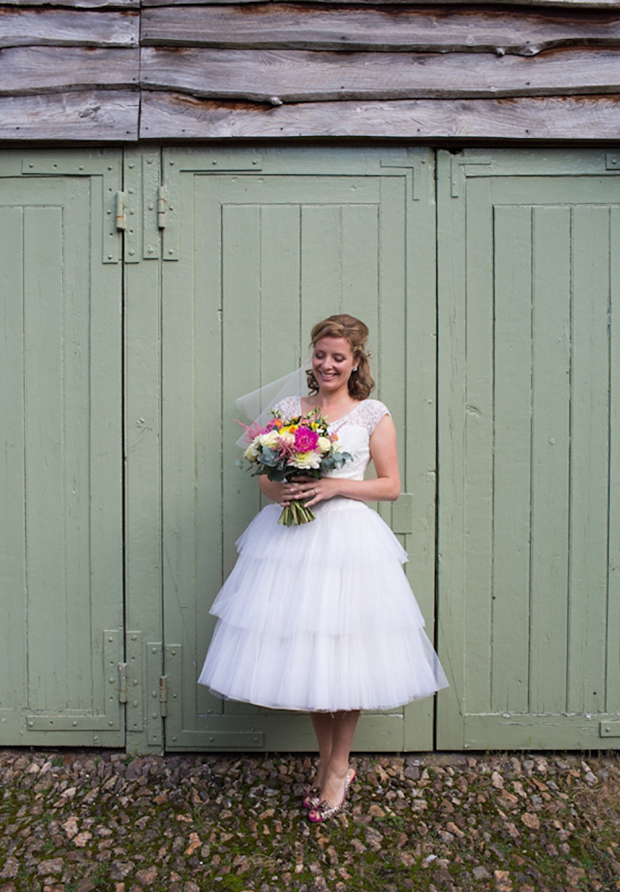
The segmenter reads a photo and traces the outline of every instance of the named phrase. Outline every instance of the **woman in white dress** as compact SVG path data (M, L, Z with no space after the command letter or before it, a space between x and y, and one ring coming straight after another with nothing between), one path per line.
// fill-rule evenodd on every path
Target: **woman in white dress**
M218 695L266 707L310 712L321 758L317 773L303 800L311 822L321 822L340 811L355 773L348 763L360 709L389 709L433 694L448 683L424 630L424 620L401 567L408 557L389 528L365 502L396 500L400 489L395 426L386 406L368 397L374 385L365 346L369 331L361 321L344 314L323 320L312 329L312 366L308 374L310 397L292 396L277 404L284 417L306 414L317 407L352 458L320 480L306 475L282 484L259 476L260 489L271 501L253 520L237 542L239 559L210 610L219 619L199 680ZM277 525L281 507L299 498L317 514L314 523L290 527ZM372 459L377 479L364 480L364 472Z

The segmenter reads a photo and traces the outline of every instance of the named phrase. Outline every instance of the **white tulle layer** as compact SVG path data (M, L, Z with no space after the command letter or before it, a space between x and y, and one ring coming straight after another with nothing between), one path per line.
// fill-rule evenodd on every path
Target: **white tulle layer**
M317 521L290 529L277 524L281 507L269 504L253 520L237 542L240 557L210 611L219 618L199 681L220 696L267 707L304 711L329 711L359 709L389 709L433 694L448 683L423 627L424 620L401 567L407 556L394 535L376 512L354 499L333 499L316 507Z

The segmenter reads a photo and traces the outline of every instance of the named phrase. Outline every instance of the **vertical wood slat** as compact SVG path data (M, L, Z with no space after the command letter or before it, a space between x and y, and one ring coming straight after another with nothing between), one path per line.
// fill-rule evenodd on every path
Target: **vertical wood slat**
M492 676L491 709L495 712L528 712L528 677L530 570L531 393L532 387L531 221L529 207L496 205L494 211L493 263L495 284L493 345L487 351L494 355L493 434L494 471L493 476L493 527L492 542L493 640L499 645L492 648Z
M533 378L532 507L531 530L532 553L531 574L532 603L530 657L530 692L529 709L535 713L562 713L566 708L567 641L568 623L568 568L566 559L568 538L570 429L570 305L571 289L570 272L571 232L570 209L558 207L533 208Z
M463 749L465 734L465 663L464 652L466 604L463 590L466 571L465 556L465 499L461 482L465 476L466 380L465 298L467 261L465 231L465 203L453 199L450 186L453 172L453 158L448 152L438 151L437 158L438 217L437 222L438 292L438 441L439 497L437 521L438 525L438 655L448 675L450 687L439 694L436 724L436 736L439 749ZM464 177L462 167L456 167L458 192L463 195Z
M23 226L24 212L20 206L0 207L0 263L3 273L3 312L0 330L0 415L3 420L4 438L0 468L0 490L6 511L2 518L2 579L7 595L3 600L3 627L12 632L3 636L3 646L0 650L0 685L2 708L8 710L20 708L26 700L27 658L25 645L27 624L27 562L25 524L25 504L23 488L25 474L23 410L24 396L24 372L23 287L24 259Z
M466 639L468 644L465 656L468 681L467 694L467 709L475 712L486 709L491 700L493 603L492 578L493 494L493 355L489 348L493 341L493 303L491 182L483 178L473 184L466 211L467 233L477 233L477 239L468 238L467 246L466 343L467 358L466 395L466 504L465 508L466 564L466 588L469 608L466 617Z
M381 399L390 409L399 433L404 431L406 399L406 340L406 262L401 261L407 252L407 236L406 203L408 180L405 175L396 177L385 177L381 184L381 202L379 222L379 289L376 318L369 321L373 342L377 345L377 350L371 362L379 388L374 396ZM398 457L402 475L406 474L406 464L407 444L403 435L398 437ZM387 503L375 503L376 509L386 522L390 521L391 505ZM412 584L411 567L406 565L406 571Z
M32 646L32 642L43 640L66 643L66 592L64 586L66 547L64 523L57 523L58 516L66 518L63 485L63 369L61 348L63 341L62 217L59 207L27 208L24 219L24 241L28 262L25 267L25 386L26 514L28 562L28 618L29 622L28 681L30 709L66 709L65 673L61 670L49 671L49 656L45 648Z
M405 281L404 294L405 314L404 421L400 439L407 451L401 465L403 491L412 494L411 534L406 536L405 543L409 556L408 576L426 621L426 630L431 642L436 640L436 596L435 559L437 504L436 432L437 418L437 320L436 279L436 216L435 153L428 149L416 149L408 153L413 167L405 181ZM404 750L412 749L420 739L433 740L436 700L430 699L405 708ZM415 191L415 200L407 200ZM385 296L389 300L389 290Z
M197 527L196 582L190 606L194 620L192 634L178 628L176 641L188 640L195 649L195 656L184 654L189 692L183 691L187 709L196 708L196 715L223 713L223 702L209 694L205 688L195 684L215 623L208 610L221 584L223 575L222 564L223 535L222 472L224 464L234 458L222 445L222 436L238 436L237 426L229 422L227 413L222 417L223 332L222 279L222 212L218 193L213 181L206 177L183 173L183 207L189 210L184 216L182 230L189 242L178 263L171 264L177 270L170 270L172 295L178 277L182 277L182 286L194 308L193 318L188 315L187 321L194 329L186 334L194 342L195 398L192 409L195 416L193 434L196 438L196 487ZM178 614L166 597L167 607L178 624Z
M340 242L341 237L340 220L340 209L334 205L304 205L302 211L302 223L301 240L302 262L301 276L302 286L302 315L301 322L302 332L309 332L316 322L342 310L342 292Z
M574 280L572 343L571 476L570 581L568 712L602 712L605 701L605 685L607 602L608 471L609 375L608 313L609 305L609 212L607 208L582 206L573 210L574 246L573 250Z
M259 492L255 481L250 481L250 486L241 486L239 482L240 472L234 462L237 457L235 444L238 434L227 421L227 416L233 418L236 397L255 389L260 379L261 294L260 289L260 208L254 203L246 205L224 205L222 215L223 267L223 390L224 434L223 479L224 531L235 531L238 536L257 512L259 505ZM224 541L224 575L228 576L236 559L235 536L226 535Z
M607 713L620 713L620 650L617 631L620 627L620 360L620 314L617 309L620 304L620 208L616 206L611 208L610 227L611 272L610 293L611 300L610 331L610 458L609 481L609 536L608 581L607 689L607 701L605 706Z

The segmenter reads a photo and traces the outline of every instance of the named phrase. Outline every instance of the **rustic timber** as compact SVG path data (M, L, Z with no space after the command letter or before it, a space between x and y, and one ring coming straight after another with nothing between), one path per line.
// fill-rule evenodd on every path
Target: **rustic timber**
M572 98L529 98L494 100L485 99L452 101L430 100L379 102L306 103L269 108L260 105L203 101L173 93L145 93L142 102L140 137L147 139L222 139L319 137L385 137L423 139L446 137L460 139L555 140L620 139L620 95Z
M139 93L127 91L91 91L89 92L48 95L0 97L0 140L61 140L70 142L77 141L135 141L138 137Z
M0 47L30 46L39 45L73 46L124 47L138 46L140 22L139 13L124 11L94 12L82 10L37 9L12 8L3 10L0 6Z
M0 52L0 95L14 96L53 92L65 92L102 87L121 89L137 85L139 76L139 49L97 49L74 47L16 47L4 49Z
M124 8L140 9L141 4L140 0L2 0L2 6L23 7L59 7L89 9Z
M555 50L534 58L481 54L472 66L470 54L354 53L341 57L332 53L299 51L258 51L187 48L170 49L143 47L141 53L141 81L146 86L158 89L170 89L204 98L244 99L269 102L340 101L353 99L384 100L423 98L506 97L620 92L620 67L618 54L608 50Z
M319 9L272 3L254 6L178 6L144 9L141 15L141 45L151 45L238 48L279 48L325 50L413 51L420 52L501 52L531 56L554 47L581 46L620 46L620 17L604 13L582 15L553 12L546 13L467 10L462 12L399 8L387 10L369 8Z
M527 7L536 6L546 8L553 7L569 9L620 9L620 0L519 0L518 5L512 0L477 0L475 6L489 6ZM465 8L474 6L469 0L356 0L355 5L360 6L430 6L439 7L444 6ZM204 0L142 0L141 7L200 5L204 5ZM350 0L297 0L301 3L339 5L348 6L353 5ZM261 3L265 0L210 0L214 4L229 5L241 2L248 5ZM280 0L270 0L277 5Z

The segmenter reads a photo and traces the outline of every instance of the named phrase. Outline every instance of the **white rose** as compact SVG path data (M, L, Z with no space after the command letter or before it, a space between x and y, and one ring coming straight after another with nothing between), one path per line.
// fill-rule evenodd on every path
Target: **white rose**
M328 437L318 437L318 448L322 455L323 454L328 453L332 446L332 444Z
M310 468L315 469L320 467L321 459L320 455L314 452L302 453L295 453L291 462L294 468L305 469Z
M275 449L278 443L279 435L277 429L273 429L267 433L260 436L259 439L260 444L262 447L266 447L270 449Z
M253 442L247 448L244 453L244 458L248 459L251 462L255 462L258 454L258 451Z

